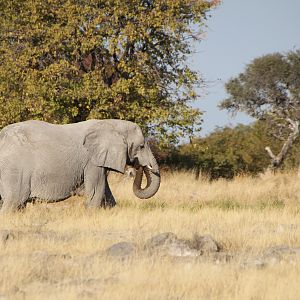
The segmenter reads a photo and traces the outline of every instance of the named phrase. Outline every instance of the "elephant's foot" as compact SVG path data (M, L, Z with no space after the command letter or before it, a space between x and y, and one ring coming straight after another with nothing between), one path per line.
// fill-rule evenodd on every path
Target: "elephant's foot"
M93 199L87 202L85 206L87 207L85 208L111 208L115 206L116 204L115 198L114 198L112 194L110 195L105 195L101 201L96 201Z
M101 202L101 207L107 208L111 208L115 206L116 205L116 201L111 191L108 183L106 179L105 194Z
M115 198L111 195L113 197L109 197L105 196L103 200L101 202L101 207L106 208L111 208L115 206L116 204Z
M97 209L101 208L101 203L96 203L92 201L88 201L85 205L86 208L89 209L94 209L98 208Z

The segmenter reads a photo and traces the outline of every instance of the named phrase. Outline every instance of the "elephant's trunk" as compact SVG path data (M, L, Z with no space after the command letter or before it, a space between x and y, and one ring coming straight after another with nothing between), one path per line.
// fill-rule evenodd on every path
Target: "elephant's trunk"
M147 166L145 167L139 166L136 173L135 179L133 185L133 191L136 196L141 199L146 199L151 197L155 195L155 194L158 190L160 185L160 175L158 166L156 161L154 157L151 152L152 159L151 160L151 165L152 169L150 170ZM146 175L147 183L145 187L143 189L141 186L142 181L143 173Z

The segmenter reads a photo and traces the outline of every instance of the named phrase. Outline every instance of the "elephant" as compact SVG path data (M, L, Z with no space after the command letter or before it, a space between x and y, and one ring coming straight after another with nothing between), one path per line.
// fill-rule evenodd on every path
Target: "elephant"
M35 199L39 199L51 202L63 200L83 190L87 198L87 207L113 207L116 203L108 183L107 176L110 171L124 173L126 165L134 167L136 171L133 187L133 191L136 196L142 199L150 198L158 191L160 184L160 171L156 160L139 126L133 122L113 119L99 120L94 119L71 124L59 125L36 120L30 120L9 125L3 128L0 133L0 193L3 205L0 212L14 211L25 206L26 202ZM148 179L145 188L141 187L143 174Z

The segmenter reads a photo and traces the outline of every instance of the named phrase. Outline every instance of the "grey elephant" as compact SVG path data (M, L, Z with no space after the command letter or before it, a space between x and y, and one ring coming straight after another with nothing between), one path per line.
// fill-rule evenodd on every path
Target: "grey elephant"
M108 170L124 173L126 164L133 166L137 170L133 186L133 190L136 196L143 199L152 197L158 190L160 183L160 175L158 165L144 137L140 128L137 124L127 121L110 119L112 120L90 120L73 124L61 125L52 124L42 121L32 120L8 125L0 131L0 193L3 204L1 210L3 212L15 210L23 206L28 200L37 198L49 201L56 201L66 199L84 186L84 191L87 198L87 206L93 207L108 206L114 206L116 202L111 192L107 179ZM146 187L142 188L141 184L144 173L147 179Z

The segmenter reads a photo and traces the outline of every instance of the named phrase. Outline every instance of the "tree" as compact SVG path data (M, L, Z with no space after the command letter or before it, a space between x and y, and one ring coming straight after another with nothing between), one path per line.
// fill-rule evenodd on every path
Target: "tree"
M198 178L200 173L205 174L211 179L216 179L221 177L230 179L237 175L246 174L255 175L263 171L264 168L268 166L269 160L264 150L265 144L270 142L278 149L278 143L274 138L267 136L268 128L264 122L258 121L250 125L238 125L233 128L228 127L222 128L218 128L206 137L198 138L193 139L192 143L181 145L174 154L170 162L174 166L185 169L194 169L196 173L196 178Z
M271 134L283 143L281 149L277 155L274 154L269 146L265 148L271 159L270 169L277 169L283 162L288 152L295 141L299 134L300 102L300 50L295 50L285 54L276 53L263 56L255 59L246 67L245 71L227 82L225 86L229 97L221 102L220 107L234 113L241 111L246 113L253 117L267 122Z
M196 99L195 87L201 82L197 73L188 67L186 60L191 51L191 40L199 40L207 12L219 1L197 0L46 0L19 1L1 0L0 8L0 127L15 122L31 119L40 119L57 123L77 122L91 118L115 118L135 121L151 134L158 133L162 140L176 141L178 137L184 134L192 134L201 122L200 112L190 106L190 102Z

